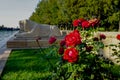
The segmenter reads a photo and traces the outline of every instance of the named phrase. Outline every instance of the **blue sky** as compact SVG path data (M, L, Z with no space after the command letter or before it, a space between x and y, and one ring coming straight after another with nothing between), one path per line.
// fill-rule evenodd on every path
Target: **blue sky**
M40 0L0 0L0 26L3 25L9 27L15 27L19 26L19 21L21 20L28 19L30 16L34 11L37 6L37 5Z

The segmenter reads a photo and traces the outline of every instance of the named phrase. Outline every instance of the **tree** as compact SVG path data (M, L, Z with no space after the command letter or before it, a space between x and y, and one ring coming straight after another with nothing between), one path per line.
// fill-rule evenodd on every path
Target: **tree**
M54 25L61 24L69 24L69 23L71 24L74 19L80 18L84 18L88 19L93 17L91 16L95 16L101 20L101 26L105 28L107 30L118 30L118 27L120 30L120 10L119 3L120 5L120 0L42 0L38 3L37 7L33 13L30 17L30 20L37 21L35 22L46 24L56 24Z

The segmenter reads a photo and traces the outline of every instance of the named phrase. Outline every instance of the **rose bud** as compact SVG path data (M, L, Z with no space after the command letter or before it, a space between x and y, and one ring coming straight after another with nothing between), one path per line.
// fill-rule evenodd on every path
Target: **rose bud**
M58 52L61 56L64 52L64 48L62 47L60 47L58 51Z
M53 36L51 36L49 40L49 44L53 44L56 40L57 39Z
M65 40L61 40L60 42L60 46L64 46L65 44Z
M106 36L104 34L100 34L100 40L105 39L106 39Z
M116 37L119 41L120 39L120 35L119 33Z

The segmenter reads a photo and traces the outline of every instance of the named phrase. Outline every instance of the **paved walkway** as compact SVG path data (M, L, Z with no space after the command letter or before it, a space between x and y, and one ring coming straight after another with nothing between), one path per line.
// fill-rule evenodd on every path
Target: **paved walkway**
M2 45L4 46L0 48L0 77L5 66L7 60L11 51L11 49L7 49L6 46L7 45Z
M0 77L1 75L3 70L5 66L5 65L10 53L11 53L11 49L7 49L6 46L7 41L12 38L13 38L16 33L18 33L18 31L14 33L12 34L14 35L12 35L5 39L7 40L3 41L5 42L1 44L0 47Z

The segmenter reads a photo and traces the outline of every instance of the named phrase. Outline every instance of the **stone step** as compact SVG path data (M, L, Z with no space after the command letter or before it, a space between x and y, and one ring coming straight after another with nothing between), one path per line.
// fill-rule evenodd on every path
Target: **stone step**
M49 45L48 40L38 40L38 42L35 40L9 40L7 43L7 48L10 48L14 49L17 48L15 49L19 48L17 49L22 48L24 49L25 48L33 48L46 47L50 46L50 43ZM56 44L57 46L62 39L57 39L56 42Z

